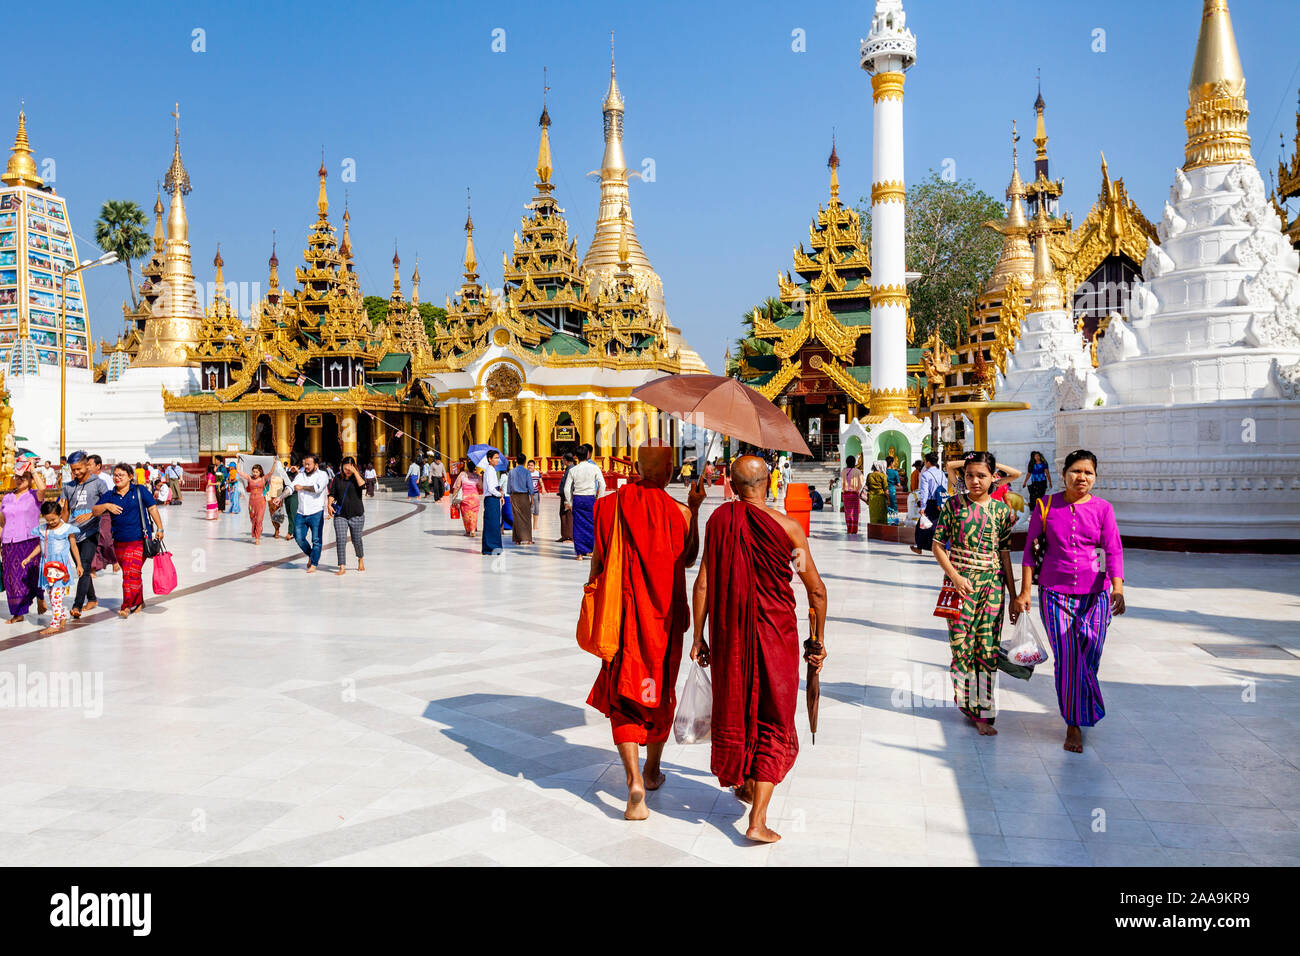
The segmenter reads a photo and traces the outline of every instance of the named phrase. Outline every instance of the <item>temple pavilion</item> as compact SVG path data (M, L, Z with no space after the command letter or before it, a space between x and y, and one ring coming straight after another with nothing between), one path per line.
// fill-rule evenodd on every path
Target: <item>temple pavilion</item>
M1012 176L1006 192L1007 214L1003 220L985 224L1004 235L1003 247L990 278L976 293L974 308L967 317L967 333L955 348L948 349L936 341L927 342L927 363L934 374L936 404L995 398L997 374L1005 373L1008 354L1014 352L1023 319L1030 307L1035 270L1035 243L1046 240L1051 262L1082 341L1091 342L1095 367L1096 345L1112 315L1126 313L1130 288L1141 279L1141 266L1150 243L1156 242L1156 230L1127 193L1122 179L1112 179L1103 155L1100 192L1083 223L1075 229L1070 215L1056 215L1064 182L1051 179L1041 88L1033 106L1036 112L1034 178L1028 185L1021 178L1014 122L1012 134Z
M255 306L250 324L242 321L226 295L219 249L215 260L215 289L192 342L184 346L185 363L198 367L199 388L180 394L164 391L165 410L197 414L201 461L212 455L243 451L276 455L285 459L311 452L335 463L346 454L371 460L382 474L388 458L398 458L402 467L434 441L434 407L437 397L419 374L432 358L418 311L418 268L413 303L404 301L398 271L400 259L394 254L394 288L385 320L373 326L366 313L349 235L350 213L345 209L341 238L330 221L324 162L318 172L318 217L309 234L294 289L281 288L274 246L269 260L268 294Z
M562 469L562 454L585 442L594 446L598 462L610 475L629 474L633 449L656 436L680 445L680 423L631 398L634 387L668 374L708 370L670 322L664 304L662 282L637 238L631 214L623 146L624 102L611 61L610 83L603 105L605 149L600 171L600 204L592 243L581 259L555 192L549 134L551 119L545 104L541 113L535 189L509 254L503 255L503 292L497 297L480 280L472 217L467 216L462 285L447 301L446 324L433 339L427 379L439 397L439 450L451 460L461 457L470 444L489 443L503 451L541 457L552 484Z
M1300 110L1297 110L1294 150L1289 160L1279 160L1276 176L1276 186L1270 200L1281 221L1283 229L1295 249L1300 249L1300 212L1289 218L1286 205L1291 200L1300 198Z
M753 337L771 344L771 354L762 354L750 347L743 348L739 364L739 378L782 408L801 430L816 458L834 458L838 452L841 416L853 422L865 415L870 401L871 257L858 212L839 199L838 156L834 143L827 163L830 170L830 198L825 208L820 206L809 227L809 250L800 243L794 250L794 275L778 273L779 300L792 308L792 314L772 321L758 309L754 311ZM912 347L914 337L909 318L907 359L909 406L914 411L924 399L924 375L921 364L921 349Z

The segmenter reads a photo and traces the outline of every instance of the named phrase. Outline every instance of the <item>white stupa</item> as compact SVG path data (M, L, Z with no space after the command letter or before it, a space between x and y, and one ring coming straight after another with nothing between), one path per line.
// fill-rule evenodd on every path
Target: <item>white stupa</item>
M1158 231L1161 245L1150 245L1142 267L1145 281L1133 290L1127 321L1112 320L1097 350L1103 404L1056 414L1057 457L1076 447L1088 447L1102 459L1097 491L1112 501L1125 536L1260 544L1300 538L1300 258L1283 234L1250 151L1244 77L1225 0L1206 0L1190 83L1185 164L1177 171Z

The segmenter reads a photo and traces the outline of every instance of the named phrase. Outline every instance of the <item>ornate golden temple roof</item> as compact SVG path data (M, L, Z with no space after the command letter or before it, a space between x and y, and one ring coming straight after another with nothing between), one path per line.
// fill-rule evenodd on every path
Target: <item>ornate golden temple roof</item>
M1274 207L1293 246L1300 250L1300 212L1289 223L1285 203L1300 196L1300 109L1296 111L1296 129L1293 151L1289 161L1280 160L1277 169L1277 182L1275 191L1270 198Z

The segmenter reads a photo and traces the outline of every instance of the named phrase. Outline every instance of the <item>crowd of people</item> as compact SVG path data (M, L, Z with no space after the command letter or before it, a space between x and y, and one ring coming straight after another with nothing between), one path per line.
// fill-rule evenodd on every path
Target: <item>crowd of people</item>
M602 658L588 702L608 717L628 786L627 820L647 817L646 793L665 784L660 758L673 722L686 629L691 628L690 665L712 669L711 770L751 808L747 836L760 843L781 839L767 824L767 807L799 752L794 723L801 660L820 672L826 649L800 651L792 577L801 578L817 634L824 636L827 594L802 525L773 506L792 477L788 457L752 455L687 463L674 475L672 449L654 442L638 449L634 473L612 493L589 444L564 455L557 491L559 535L590 568L579 626L579 643ZM980 450L944 463L929 452L904 476L891 456L862 471L849 455L832 494L849 536L859 535L862 501L871 524L896 523L905 500L916 517L914 554L931 556L945 577L935 614L947 617L954 702L982 736L996 735L995 680L1006 663L1001 646L1003 622L1030 613L1036 583L1040 617L1054 653L1056 690L1069 752L1082 752L1082 731L1105 716L1097 670L1112 614L1124 614L1122 545L1111 505L1091 494L1098 467L1096 455L1081 449L1065 457L1062 492L1053 493L1046 457L1035 451L1023 472ZM107 571L121 572L121 617L143 608L142 563L165 534L160 506L181 504L182 467L119 463L107 470L99 455L76 451L51 486L48 468L20 463L13 491L0 498L0 557L11 625L32 612L51 615L43 634L56 633L98 606L96 578ZM275 538L292 536L314 573L320 564L325 519L334 523L338 575L346 573L348 543L364 572L365 499L376 496L377 471L344 456L337 471L308 453L293 465L216 460L203 475L206 516L247 514L251 543L259 545L267 516ZM501 553L504 528L518 547L532 547L544 489L540 460L519 454L509 463L495 449L479 462L462 459L449 468L434 454L413 462L405 475L408 498L451 498L449 512L487 555ZM1030 517L1019 585L1011 561L1011 534L1018 518L1005 499L1009 488L1019 479L1030 494ZM699 510L709 484L722 485L722 500L700 532ZM664 490L675 477L687 484L685 505ZM700 567L688 592L685 571L699 559ZM812 489L813 509L827 506Z

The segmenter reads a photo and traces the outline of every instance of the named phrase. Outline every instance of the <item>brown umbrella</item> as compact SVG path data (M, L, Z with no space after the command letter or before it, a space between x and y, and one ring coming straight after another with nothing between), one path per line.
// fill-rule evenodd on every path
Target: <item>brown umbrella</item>
M650 382L635 389L632 396L657 409L682 418L689 423L762 447L811 456L811 452L795 424L776 406L757 391L730 377L706 375L672 375Z
M809 662L806 673L806 702L812 740L814 745L818 725L820 690L820 674ZM816 610L809 608L810 638L804 642L805 658L810 655L820 655L824 653L824 644L817 631L817 621Z

